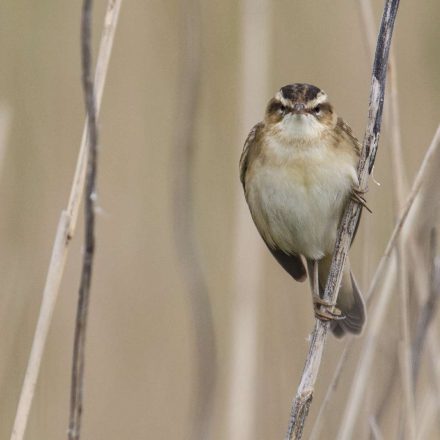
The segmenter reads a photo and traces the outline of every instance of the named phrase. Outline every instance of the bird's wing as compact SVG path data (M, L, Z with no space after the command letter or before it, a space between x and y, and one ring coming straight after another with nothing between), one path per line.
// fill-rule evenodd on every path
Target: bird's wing
M358 158L360 157L362 147L360 143L353 133L351 127L339 116L336 129L341 131L343 142L353 151ZM362 208L353 234L351 245L352 244L356 236L359 226L362 212Z
M243 186L243 189L246 190L245 185L245 180L246 172L248 168L249 164L250 155L252 152L252 145L253 143L261 133L264 125L261 121L253 127L248 135L244 144L243 150L240 159L239 163L240 175L240 180Z
M361 149L361 145L360 143L353 133L351 127L340 117L338 117L336 126L335 130L341 134L338 138L343 140L349 147L355 153L357 157L360 157Z
M240 167L240 179L246 194L246 173L248 170L253 155L257 154L258 138L261 134L265 123L260 122L253 127L248 136L244 144L243 151L240 158L239 169ZM297 281L303 281L306 279L307 275L305 267L299 255L289 255L278 249L268 244L262 234L260 234L272 254L281 266Z
M307 273L303 261L299 255L289 255L278 249L273 249L266 243L267 247L268 247L272 254L278 262L295 280L300 282L304 281L307 277Z

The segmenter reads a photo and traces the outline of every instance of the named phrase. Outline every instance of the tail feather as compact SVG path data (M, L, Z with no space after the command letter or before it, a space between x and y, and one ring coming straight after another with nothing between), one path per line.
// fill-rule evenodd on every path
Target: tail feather
M336 321L332 321L330 327L334 335L339 338L343 337L346 333L350 333L360 335L366 320L366 313L363 298L353 274L350 269L350 264L348 258L345 265L336 306L341 310L346 319ZM319 261L319 279L320 295L323 295L331 263L331 255Z
M350 276L351 292L344 292L343 289L346 286L341 286L341 290L338 295L350 295L353 299L351 307L347 308L340 306L341 311L345 315L345 319L338 321L333 321L331 324L331 329L334 335L339 338L345 335L345 333L352 333L357 335L361 334L366 318L365 307L363 299L353 274L350 271ZM336 305L339 307L339 300Z

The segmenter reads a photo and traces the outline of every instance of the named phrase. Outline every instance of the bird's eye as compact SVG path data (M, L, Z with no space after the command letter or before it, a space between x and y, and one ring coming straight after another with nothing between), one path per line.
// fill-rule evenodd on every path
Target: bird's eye
M280 105L279 109L280 113L284 115L284 113L285 115L287 111L287 107L283 105Z
M321 112L321 108L318 104L318 106L314 107L312 110L315 115L317 115Z

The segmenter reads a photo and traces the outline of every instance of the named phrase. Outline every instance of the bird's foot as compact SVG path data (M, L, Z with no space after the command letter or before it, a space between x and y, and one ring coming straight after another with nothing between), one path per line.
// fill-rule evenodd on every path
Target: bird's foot
M324 322L335 320L341 320L345 319L345 315L333 304L329 302L324 300L321 298L314 295L313 298L314 313L316 318Z
M372 214L372 210L367 206L367 203L364 197L364 196L367 192L367 190L363 190L359 188L353 188L352 191L351 195L351 199L355 202L359 204L366 209Z

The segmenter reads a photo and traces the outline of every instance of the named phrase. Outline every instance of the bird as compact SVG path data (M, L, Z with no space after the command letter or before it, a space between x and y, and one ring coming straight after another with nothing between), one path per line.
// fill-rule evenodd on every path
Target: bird
M330 268L339 226L347 203L352 199L368 209L363 192L359 188L357 169L361 148L349 125L337 115L325 92L314 85L303 83L294 83L282 87L268 103L263 120L252 128L245 142L239 163L240 178L253 222L266 245L279 264L297 281L304 281L309 274L315 317L323 321L330 321L330 328L335 336L340 338L347 333L360 335L366 320L365 305L357 282L351 270L349 258L345 262L340 289L336 304L331 304L323 300L323 293Z

